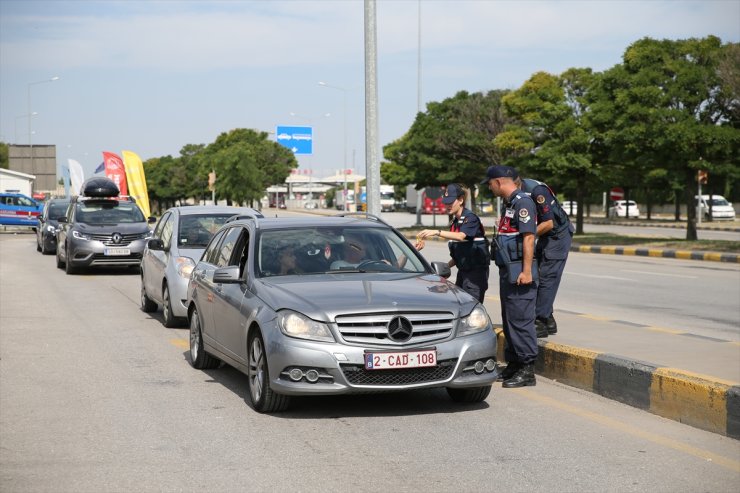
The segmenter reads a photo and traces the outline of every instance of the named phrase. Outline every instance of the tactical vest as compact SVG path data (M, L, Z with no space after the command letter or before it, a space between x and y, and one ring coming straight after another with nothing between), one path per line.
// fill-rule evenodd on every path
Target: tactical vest
M557 235L570 227L570 221L566 213L557 199L556 195L548 185L542 182L532 179L526 178L521 180L522 182L520 189L528 195L531 195L534 188L541 185L548 189L553 198L550 204L551 210L553 211L554 221L553 228L549 234Z

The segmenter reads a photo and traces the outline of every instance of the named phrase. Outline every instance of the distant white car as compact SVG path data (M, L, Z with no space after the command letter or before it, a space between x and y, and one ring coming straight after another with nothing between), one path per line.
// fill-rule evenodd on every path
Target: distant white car
M562 207L569 216L576 216L578 212L578 203L575 201L564 201L561 205L563 206Z
M608 213L609 218L627 217L628 212L629 214L629 218L639 218L639 210L637 205L635 201L618 200L614 202L612 207L609 208ZM627 202L629 202L629 207L627 208ZM627 209L629 208L629 213Z
M711 195L711 202L709 195L702 195L700 202L700 213L704 219L709 219L710 209L710 201L711 203L711 212L713 220L734 220L736 215L734 208L722 195ZM694 199L698 199L697 195Z

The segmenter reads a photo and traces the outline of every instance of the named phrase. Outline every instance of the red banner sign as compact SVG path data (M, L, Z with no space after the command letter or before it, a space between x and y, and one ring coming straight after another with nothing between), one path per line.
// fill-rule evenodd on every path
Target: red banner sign
M117 155L111 152L103 151L104 162L105 166L105 175L110 179L118 186L121 195L128 195L125 168L122 159Z

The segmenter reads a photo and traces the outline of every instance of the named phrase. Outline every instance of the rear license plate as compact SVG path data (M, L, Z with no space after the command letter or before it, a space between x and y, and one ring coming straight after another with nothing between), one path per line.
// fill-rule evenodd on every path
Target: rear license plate
M105 248L104 253L104 255L109 256L123 256L130 255L131 251L127 248Z
M369 353L365 353L365 369L370 370L382 370L406 368L432 367L437 365L437 355L435 349L428 350L405 352L391 352Z

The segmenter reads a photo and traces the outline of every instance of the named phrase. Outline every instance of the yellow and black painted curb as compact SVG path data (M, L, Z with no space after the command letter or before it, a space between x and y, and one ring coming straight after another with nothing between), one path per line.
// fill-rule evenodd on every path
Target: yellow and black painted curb
M575 387L648 411L654 414L712 432L740 440L740 383L728 381L676 369L657 366L651 363L628 359L616 355L544 341L538 339L539 353L535 367L537 373L547 378ZM503 352L505 338L501 328L496 328L498 343L498 361L504 361Z
M628 255L652 257L672 258L692 260L699 260L734 263L740 263L740 254L734 253L709 252L685 250L666 249L654 248L645 248L621 246L602 246L584 245L572 244L570 251L585 253L612 254L619 255Z
M686 229L686 221L662 223L658 221L654 222L635 222L631 220L626 221L622 220L596 219L591 218L587 219L584 218L584 224L606 225L638 227L663 228L676 229ZM733 226L721 226L717 225L718 220L714 220L712 226L701 225L697 224L696 227L697 230L712 231L717 231L740 232L740 228ZM575 218L571 220L575 223Z

